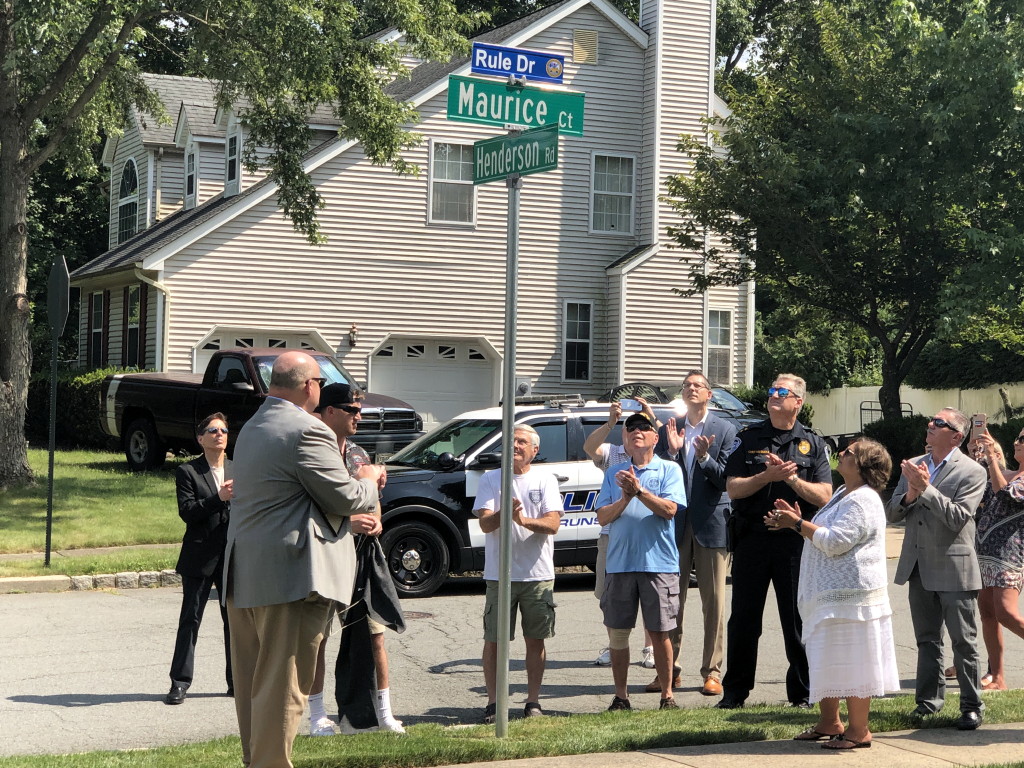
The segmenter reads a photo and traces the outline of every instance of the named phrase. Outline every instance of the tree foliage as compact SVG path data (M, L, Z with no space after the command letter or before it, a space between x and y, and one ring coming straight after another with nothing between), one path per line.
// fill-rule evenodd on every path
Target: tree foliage
M1024 59L1022 2L953 1L795 0L787 7L789 26L772 30L751 70L753 88L728 93L732 113L707 142L704 137L685 138L680 147L694 161L694 174L674 177L669 188L682 222L670 232L681 245L702 255L687 259L691 283L682 292L698 292L719 284L736 284L756 277L770 281L780 297L796 306L817 308L829 321L849 323L863 330L881 349L882 383L879 397L886 415L898 416L899 386L939 327L966 319L978 301L990 305L1017 294L1024 196L1021 184L1022 148L1021 74ZM720 246L701 254L705 231L720 234Z
M297 228L314 241L318 237L315 213L322 203L300 164L310 139L305 117L318 105L331 104L342 124L341 135L359 140L371 161L408 170L401 153L418 139L403 127L414 120L411 107L388 98L383 88L403 71L397 46L362 36L369 24L400 27L411 52L423 59L443 59L466 49L465 35L483 16L460 13L451 0L405 0L395 3L367 0L37 0L0 4L0 284L0 487L31 478L23 433L31 353L27 247L29 194L34 178L47 162L63 172L87 176L94 167L93 150L100 136L119 133L131 107L159 115L164 110L139 76L149 62L180 65L180 72L208 77L219 84L219 104L244 103L248 128L246 156L251 164L256 146L272 149L265 167L280 189L279 202Z

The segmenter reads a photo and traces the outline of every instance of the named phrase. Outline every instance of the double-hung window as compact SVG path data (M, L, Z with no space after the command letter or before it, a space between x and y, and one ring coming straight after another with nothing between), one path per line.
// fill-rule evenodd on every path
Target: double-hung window
M634 158L630 156L603 155L594 154L592 158L591 223L591 231L602 233L632 234L633 228L634 193Z
M727 385L733 383L732 368L732 314L731 310L710 309L708 313L707 334L707 375L712 383Z
M473 145L439 142L431 142L429 193L429 222L437 223L473 224L475 215L473 176Z
M568 381L578 381L585 382L591 380L593 325L593 303L588 301L567 301L564 306L563 341L563 380Z

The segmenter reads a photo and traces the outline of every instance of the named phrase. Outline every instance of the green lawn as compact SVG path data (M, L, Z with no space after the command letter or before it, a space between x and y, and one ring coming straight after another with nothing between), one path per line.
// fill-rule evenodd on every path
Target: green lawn
M123 454L82 451L59 451L55 455L52 549L59 550L138 544L180 542L183 524L177 514L174 484L174 471L180 460L170 461L159 471L141 474L129 473ZM29 461L37 476L35 487L0 490L0 553L45 552L48 462L46 450L30 449Z
M709 707L671 712L646 711L515 720L510 723L508 739L496 740L492 726L446 727L434 724L410 726L406 737L383 733L315 738L300 737L295 744L294 762L297 768L410 768L482 761L603 752L615 752L789 738L816 721L816 713L775 706L757 706L727 712ZM61 768L141 768L219 768L240 763L240 746L236 736L198 744L121 752L97 752L60 756ZM875 701L871 722L874 733L919 727L907 714L915 705L911 695ZM1024 691L986 694L986 723L1024 722ZM53 756L0 757L0 768L47 768L55 764ZM927 719L924 728L951 728L954 715ZM946 708L958 714L957 695L949 695ZM793 744L794 753L805 754L810 746Z

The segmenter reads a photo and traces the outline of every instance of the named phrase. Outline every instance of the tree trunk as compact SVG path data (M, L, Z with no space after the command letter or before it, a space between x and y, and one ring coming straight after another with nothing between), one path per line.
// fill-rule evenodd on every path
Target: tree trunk
M27 443L24 433L28 388L31 369L31 347L29 333L31 313L27 295L27 237L26 220L28 180L19 164L25 145L15 131L7 129L0 136L0 488L31 482L34 478L27 459Z
M882 412L882 417L886 419L896 419L902 417L900 389L903 379L899 372L899 367L895 360L889 359L889 354L884 354L882 362L882 384L879 390L879 401Z

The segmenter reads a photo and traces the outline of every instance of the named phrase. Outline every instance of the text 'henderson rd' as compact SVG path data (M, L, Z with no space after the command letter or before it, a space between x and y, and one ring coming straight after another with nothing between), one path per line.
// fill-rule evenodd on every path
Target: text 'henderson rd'
M512 174L526 175L556 169L558 160L558 128L555 124L543 128L533 129L518 135L497 137L480 141L474 143L474 185L497 180Z
M582 92L549 90L527 86L510 86L505 83L455 75L449 75L447 118L451 120L492 125L517 125L531 128L557 124L562 134L583 136L584 96Z

